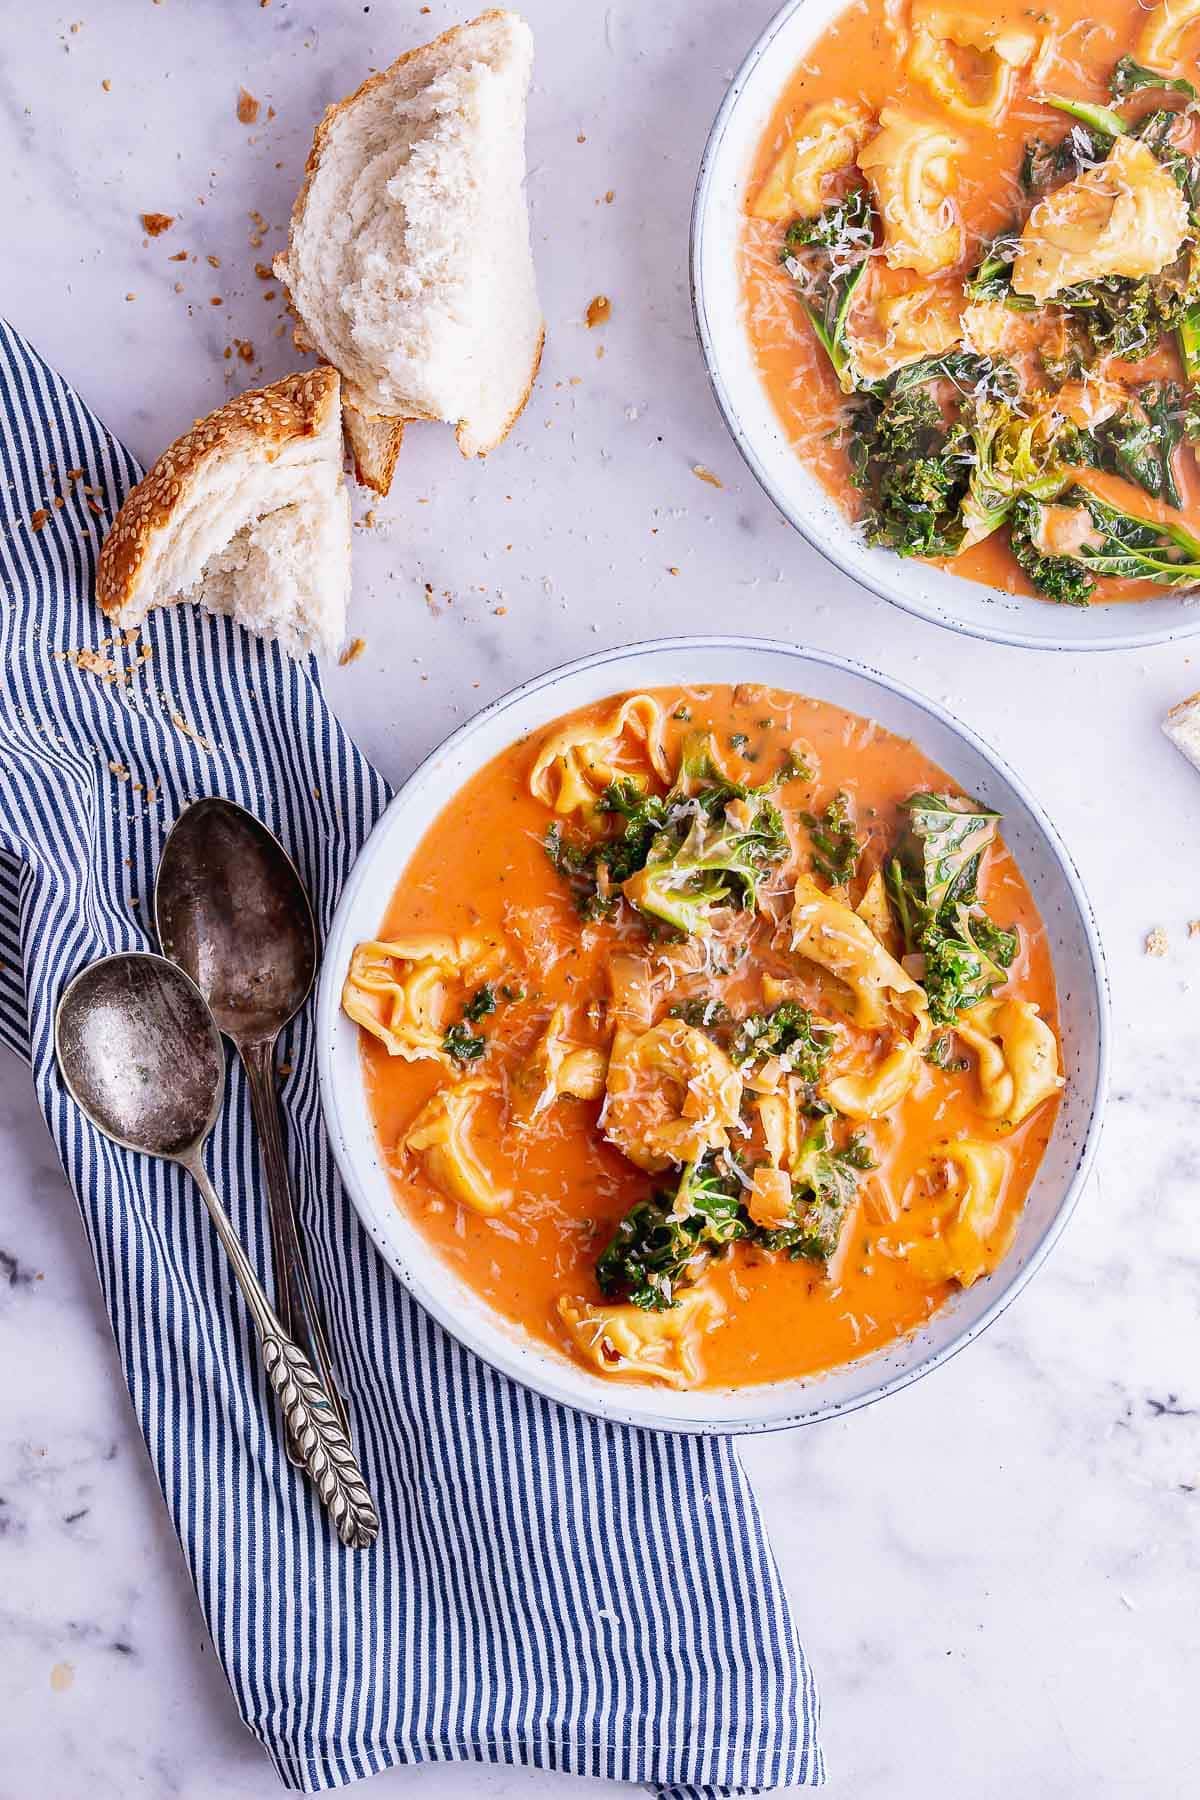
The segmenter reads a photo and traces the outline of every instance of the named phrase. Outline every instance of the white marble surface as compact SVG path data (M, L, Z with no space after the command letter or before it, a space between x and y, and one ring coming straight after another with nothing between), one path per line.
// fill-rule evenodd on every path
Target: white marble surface
M487 467L462 463L447 431L411 432L394 493L356 539L354 623L368 650L330 683L335 704L393 782L475 705L561 658L654 632L733 626L866 656L967 714L1033 785L1067 836L1095 899L1115 978L1115 1086L1099 1173L1049 1267L981 1343L916 1389L845 1421L746 1449L823 1687L832 1794L851 1800L1111 1799L1194 1795L1200 1776L1193 1715L1200 1670L1195 1604L1200 1483L1196 1083L1200 946L1186 925L1200 910L1200 781L1157 732L1164 707L1200 683L1186 648L1085 659L991 649L909 621L832 573L790 533L742 470L709 397L692 333L686 282L687 215L694 172L711 114L771 0L528 0L540 58L530 120L530 190L549 337L540 383L515 436ZM252 265L278 246L314 119L324 103L455 15L448 7L314 0L78 0L78 12L8 6L0 62L1 305L145 461L235 386L285 371L292 357ZM209 1647L127 1406L81 1233L20 1066L0 1066L0 1800L269 1796L276 1781L238 1721ZM442 1800L570 1790L566 1780L470 1768L392 1774L375 1787ZM612 296L612 323L589 333L581 316L595 292ZM165 238L144 239L140 211L178 214ZM263 100L257 127L234 116L242 84ZM1169 931L1170 955L1147 960L1142 938L1156 924ZM222 354L234 336L254 343L254 368ZM696 462L719 472L722 491L697 483ZM269 223L262 247L250 246L253 212Z

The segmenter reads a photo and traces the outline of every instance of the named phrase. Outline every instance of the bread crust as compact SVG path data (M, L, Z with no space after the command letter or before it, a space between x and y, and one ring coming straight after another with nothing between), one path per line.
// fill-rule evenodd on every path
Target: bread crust
M320 433L340 410L340 376L329 364L288 376L266 387L241 393L196 422L159 457L147 474L126 497L102 545L97 568L96 598L105 615L118 615L133 597L153 536L170 529L177 506L200 468L209 460L227 455L232 449L253 450L270 459L288 442Z
M335 122L376 89L387 84L403 66L440 48L452 46L458 38L486 23L504 19L508 9L490 7L481 14L398 56L391 64L367 77L349 96L327 106L315 130L303 177L290 215L287 247L273 258L272 270L287 292L288 308L294 321L293 341L297 349L306 353L314 349L292 299L289 280L289 262L300 220ZM423 415L394 416L355 406L359 418L370 424L392 419L395 427L385 456L369 459L364 440L351 421L351 388L348 382L344 408L347 435L357 481L383 496L389 492L406 422ZM465 457L485 457L509 435L529 400L540 366L545 340L544 324L539 334L529 377L521 399L491 442L471 449L469 423L461 420L455 427L456 442ZM437 415L428 414L429 422L441 422Z
M347 400L343 407L343 424L352 459L355 478L359 484L382 496L389 492L407 421L402 418L376 417L363 412Z
M386 496L390 490L406 427L417 415L395 416L372 412L358 406L344 389L343 422L356 482L381 496ZM544 327L539 335L528 381L519 402L508 417L499 433L486 445L472 446L468 424L461 421L455 429L456 441L462 456L483 459L508 436L527 404L536 381L545 342Z
M1200 692L1186 698L1171 708L1162 723L1162 728L1166 736L1195 767L1200 768Z

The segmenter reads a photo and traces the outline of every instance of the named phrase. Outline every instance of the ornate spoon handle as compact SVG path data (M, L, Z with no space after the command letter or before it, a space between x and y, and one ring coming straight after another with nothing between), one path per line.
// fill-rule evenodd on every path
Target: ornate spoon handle
M293 1339L318 1375L343 1432L349 1436L349 1422L307 1271L291 1194L274 1077L275 1048L273 1039L237 1045L247 1073L251 1106L258 1131L270 1214L275 1272L275 1306L285 1334ZM303 1456L294 1437L289 1437L289 1458L303 1467Z
M339 1423L326 1392L308 1360L283 1329L249 1261L230 1220L207 1175L198 1149L180 1159L198 1185L259 1332L267 1374L282 1406L288 1429L342 1542L351 1548L365 1548L375 1540L379 1529L378 1514L365 1483L348 1436Z
M379 1519L348 1438L332 1409L327 1392L302 1351L288 1339L265 1330L262 1338L263 1360L272 1385L280 1401L292 1442L296 1446L343 1543L354 1549L368 1547L378 1535Z

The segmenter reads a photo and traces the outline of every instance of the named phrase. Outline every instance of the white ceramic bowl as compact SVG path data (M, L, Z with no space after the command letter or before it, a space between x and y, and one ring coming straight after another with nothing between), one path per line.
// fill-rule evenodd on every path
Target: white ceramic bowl
M1031 648L1082 650L1131 648L1200 632L1200 605L1169 593L1138 602L1075 608L992 589L884 550L870 548L792 450L756 366L743 316L740 241L747 181L759 143L790 75L828 25L844 10L845 0L787 0L750 51L719 110L701 162L692 215L691 264L693 305L697 330L714 393L737 447L769 497L801 535L840 569L877 595L920 617L976 637Z
M326 1125L346 1186L379 1251L419 1302L448 1330L498 1369L558 1401L626 1423L704 1432L746 1432L798 1424L851 1409L906 1385L958 1350L996 1317L1045 1257L1076 1202L1096 1146L1106 1070L1107 991L1102 952L1078 876L1054 829L1012 773L966 728L937 706L886 678L838 658L765 640L690 637L607 651L540 677L494 703L459 729L416 770L378 824L348 880L325 946L317 1005L319 1076ZM1004 815L1004 835L1029 883L1049 935L1058 983L1067 1086L1052 1139L1032 1188L1013 1248L995 1274L956 1296L920 1332L862 1360L820 1377L738 1390L685 1392L608 1381L535 1342L488 1307L437 1253L396 1201L377 1145L362 1078L357 1028L340 1010L340 990L354 944L377 934L391 896L417 843L461 784L508 744L564 713L611 694L645 687L748 681L833 702L912 740L967 789Z

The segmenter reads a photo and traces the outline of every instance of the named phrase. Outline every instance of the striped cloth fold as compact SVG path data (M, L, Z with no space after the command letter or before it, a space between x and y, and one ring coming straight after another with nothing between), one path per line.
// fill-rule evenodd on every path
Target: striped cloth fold
M0 657L0 1037L32 1065L36 1095L80 1208L136 1413L217 1651L243 1718L291 1789L318 1793L396 1764L473 1758L654 1784L671 1799L820 1782L816 1692L746 1479L730 1441L638 1432L558 1408L493 1372L430 1321L378 1257L339 1183L319 1113L311 1011L288 1030L282 1093L292 1181L366 1476L382 1512L381 1538L367 1554L342 1550L304 1479L288 1464L247 1316L206 1215L182 1170L119 1150L90 1127L61 1088L51 1047L54 1002L70 975L103 953L151 946L150 889L164 833L189 799L219 792L255 811L293 853L326 929L342 883L389 793L329 713L312 672L224 620L184 607L159 612L139 635L111 637L92 600L95 560L106 523L139 473L132 459L16 333L0 324ZM235 1059L208 1162L259 1275L269 1284L269 1232L243 1074Z

